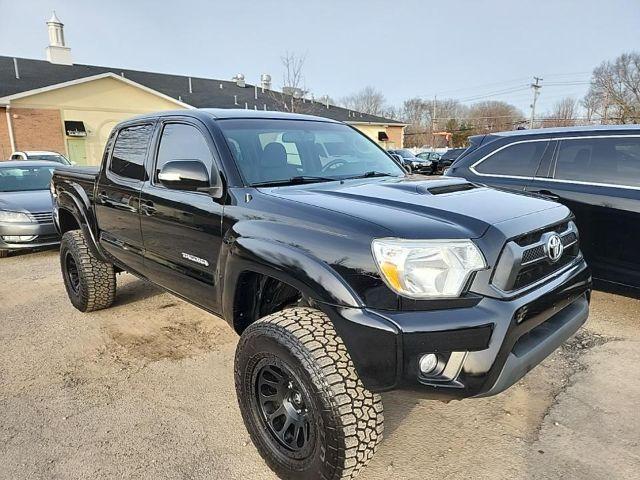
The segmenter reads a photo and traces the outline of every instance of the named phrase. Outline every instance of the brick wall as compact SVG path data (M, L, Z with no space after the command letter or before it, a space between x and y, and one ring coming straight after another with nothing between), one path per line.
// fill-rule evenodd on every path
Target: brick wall
M17 150L47 150L54 151L65 154L66 150L63 132L63 126L59 110L47 109L12 108L10 111L15 143Z
M9 159L12 152L8 128L6 118L6 112L5 108L0 108L0 161Z

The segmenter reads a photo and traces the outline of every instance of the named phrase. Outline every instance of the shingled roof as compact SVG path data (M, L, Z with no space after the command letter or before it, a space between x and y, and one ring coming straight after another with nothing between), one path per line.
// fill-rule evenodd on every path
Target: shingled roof
M284 108L285 103L290 104L291 97L275 91L262 89L251 84L241 87L231 81L140 71L118 68L78 64L70 65L53 64L48 61L0 56L0 98L11 95L70 81L110 72L128 79L195 107L200 108L212 107L219 108L242 108L264 110L288 111ZM395 120L362 113L331 105L327 109L326 104L307 100L297 108L299 113L315 115L349 123L404 124ZM191 79L191 94L189 87L189 79Z

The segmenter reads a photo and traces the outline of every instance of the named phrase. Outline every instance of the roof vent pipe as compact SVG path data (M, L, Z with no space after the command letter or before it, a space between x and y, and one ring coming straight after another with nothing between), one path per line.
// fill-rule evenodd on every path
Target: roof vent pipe
M15 78L18 79L20 79L19 70L18 65L17 58L14 57L13 60L15 74Z
M236 84L239 87L243 88L246 86L244 74L240 73L237 73L232 79Z
M263 94L265 89L270 90L271 88L271 77L269 74L263 73L261 76L261 86Z

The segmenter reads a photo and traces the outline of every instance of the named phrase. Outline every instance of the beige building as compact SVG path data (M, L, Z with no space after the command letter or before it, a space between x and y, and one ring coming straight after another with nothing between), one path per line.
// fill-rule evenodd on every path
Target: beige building
M269 75L263 75L259 85L245 83L244 76L239 74L231 81L137 71L108 67L73 64L70 49L65 45L63 25L55 15L47 23L50 43L46 50L47 61L0 56L0 160L7 159L13 151L36 150L58 151L79 164L98 164L109 133L116 123L139 114L170 109L211 107L287 111L286 105L292 101L297 102L297 111L350 123L385 148L402 148L405 124L390 119L374 116L272 90Z

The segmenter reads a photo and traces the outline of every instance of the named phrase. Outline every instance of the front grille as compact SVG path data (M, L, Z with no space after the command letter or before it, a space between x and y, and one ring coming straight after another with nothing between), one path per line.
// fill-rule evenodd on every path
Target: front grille
M52 223L53 221L53 215L51 211L49 212L42 212L30 213L31 216L39 223Z
M493 285L504 291L512 291L524 288L555 273L570 264L580 255L577 230L573 222L569 221L531 232L516 238L507 243L497 263L492 280ZM555 262L550 259L547 250L547 243L550 237L555 234L559 236L564 249L559 259Z

